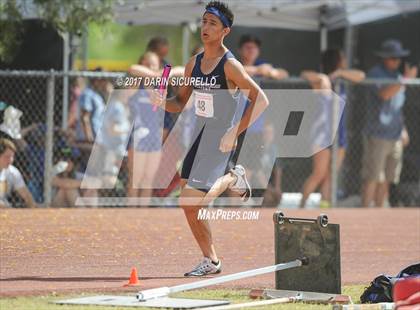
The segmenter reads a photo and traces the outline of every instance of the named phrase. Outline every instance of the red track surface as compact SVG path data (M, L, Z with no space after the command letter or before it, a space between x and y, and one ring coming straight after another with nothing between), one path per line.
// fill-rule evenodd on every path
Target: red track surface
M193 281L182 277L183 273L199 262L200 253L180 209L45 209L41 210L17 209L2 209L0 215L0 296L31 295L54 292L135 290L183 283ZM344 209L328 210L330 222L341 224L342 284L367 283L380 273L395 274L406 265L420 260L420 209L394 209L376 210ZM274 263L273 223L272 216L274 209L251 209L260 212L260 219L255 221L211 221L217 251L223 260L224 274L270 265ZM274 287L274 275L270 274L225 284L231 288ZM139 288L122 289L122 285L127 281L132 265L138 268L141 284ZM286 210L286 216L315 218L320 210Z

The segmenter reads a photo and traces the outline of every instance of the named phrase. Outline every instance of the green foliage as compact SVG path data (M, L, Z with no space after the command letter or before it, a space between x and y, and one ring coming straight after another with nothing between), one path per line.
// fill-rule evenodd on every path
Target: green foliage
M113 0L93 0L85 1L63 0L33 0L35 5L37 6L39 17L51 24L60 31L64 32L68 32L72 34L81 34L83 28L91 22L102 24L109 22L113 19Z
M22 22L22 18L15 0L5 0L4 2L0 0L0 62L5 62L7 63L12 61L14 53L19 47L21 43L21 38L23 32L21 22Z
M113 20L113 0L93 0L85 1L63 0L33 0L34 7L36 15L47 23L50 24L59 31L74 34L81 34L82 30L90 23L103 24ZM23 33L23 27L22 23L23 15L23 8L18 4L16 0L2 0L0 3L0 61L6 62L10 62L19 48Z
M166 60L173 65L182 65L182 26L154 25L128 25L117 23L109 23L104 27L93 24L89 25L88 48L88 58L98 60L107 60L126 61L131 64L136 63L142 53L146 51L146 46L150 39L156 36L165 36L169 41L169 53ZM198 33L192 34L188 50L190 50L201 42ZM79 59L82 56L78 55Z

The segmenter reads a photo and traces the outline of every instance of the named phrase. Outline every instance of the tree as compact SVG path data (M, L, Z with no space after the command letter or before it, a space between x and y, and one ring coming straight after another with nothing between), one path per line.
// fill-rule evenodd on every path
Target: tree
M41 19L50 24L60 32L67 32L74 35L80 35L85 27L90 23L104 24L113 20L113 0L36 0L29 2L13 0L2 0L0 3L0 61L7 62L11 61L19 48L23 31L22 23L25 11L29 9L34 11L33 13Z
M14 52L17 51L21 43L22 29L22 16L16 4L16 0L6 0L6 2L0 2L0 62L11 62L13 59Z

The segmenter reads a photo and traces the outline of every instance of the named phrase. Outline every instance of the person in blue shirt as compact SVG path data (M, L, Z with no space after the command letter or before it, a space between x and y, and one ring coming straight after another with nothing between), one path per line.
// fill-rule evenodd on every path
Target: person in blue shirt
M160 108L155 110L150 100L151 87L142 85L135 95L130 98L129 105L130 115L134 124L133 132L130 143L128 154L129 185L127 191L128 197L135 197L139 196L144 198L146 205L152 195L152 186L161 161L162 137L163 133L162 131L164 123L164 110ZM140 57L140 64L150 69L155 71L159 70L159 60L158 55L152 52L147 52Z
M383 207L387 198L390 183L398 183L402 165L402 156L404 144L408 145L408 135L405 129L402 110L405 100L405 87L398 80L402 78L417 78L417 68L405 65L403 77L398 70L401 64L401 58L407 56L410 52L404 49L398 40L390 39L382 43L381 49L375 53L381 59L380 63L373 67L367 74L368 78L385 79L396 79L396 84L377 84L372 90L372 95L367 105L365 125L363 129L363 142L364 150L362 162L362 176L363 180L362 193L362 207L369 207L373 201L376 207Z
M84 89L79 98L78 114L78 118L76 126L76 141L93 143L97 133L98 133L102 124L102 119L105 108L105 100L101 95L101 91L104 91L107 81L100 78L93 78L91 81L89 86ZM100 71L99 69L95 71Z

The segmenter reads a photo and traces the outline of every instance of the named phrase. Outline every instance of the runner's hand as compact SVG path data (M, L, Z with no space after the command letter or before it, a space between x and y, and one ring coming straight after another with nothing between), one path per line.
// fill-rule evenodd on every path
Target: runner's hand
M160 92L160 91L155 89L155 90L152 91L150 96L150 100L152 104L159 107L164 106L166 102L167 90L164 91L163 96Z
M220 144L219 148L221 152L229 152L233 150L236 146L237 145L237 141L236 132L232 131L233 130L228 130L222 138Z

